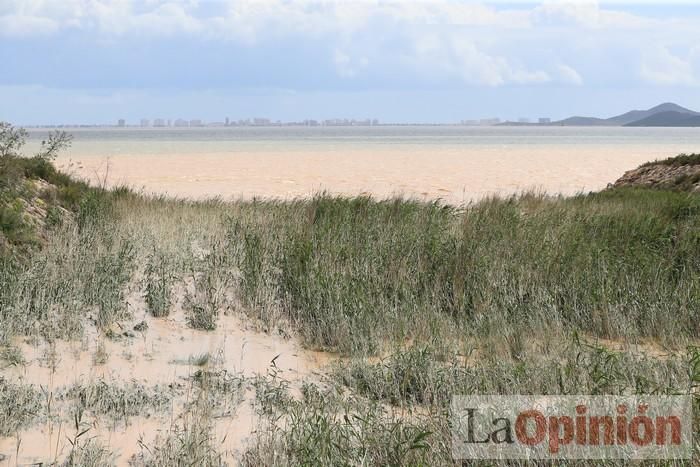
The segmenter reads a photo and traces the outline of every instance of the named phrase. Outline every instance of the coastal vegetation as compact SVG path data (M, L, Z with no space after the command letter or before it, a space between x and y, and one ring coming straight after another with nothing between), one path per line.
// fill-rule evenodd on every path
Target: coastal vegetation
M672 157L667 158L659 161L651 161L643 164L639 167L647 167L656 165L669 166L691 166L700 165L700 154L680 154L680 155Z
M681 154L660 161L648 162L635 169L626 172L620 179L616 181L614 186L619 187L632 186L659 189L670 191L700 193L700 154Z
M113 424L169 412L168 425L153 440L140 442L133 465L222 465L227 462L215 425L250 404L258 426L237 458L246 465L452 465L448 405L453 394L692 394L699 406L700 370L700 196L695 192L628 186L565 197L534 193L489 198L461 207L403 199L346 198L323 194L300 200L194 201L149 196L126 189L93 188L57 170L50 161L70 140L65 134L54 135L34 157L21 156L23 132L3 124L0 142L0 438L18 436L31 425L60 422L70 427L71 451L42 461L72 465L105 465L116 461L105 439L90 435L98 419ZM115 360L148 359L148 355L111 356L103 342L120 342L127 350L149 326L181 312L192 332L213 332L225 316L236 316L258 330L298 341L308 351L325 351L332 362L297 382L272 360L266 373L250 376L231 370L214 350L171 363L191 371L187 378L149 384L96 379L53 388L10 379L11 369L28 364L19 349L25 344L48 349L43 364L52 376L61 362L51 349L60 341L102 342L94 366L108 366ZM697 164L697 154L657 163L668 166ZM692 465L678 460L667 465Z

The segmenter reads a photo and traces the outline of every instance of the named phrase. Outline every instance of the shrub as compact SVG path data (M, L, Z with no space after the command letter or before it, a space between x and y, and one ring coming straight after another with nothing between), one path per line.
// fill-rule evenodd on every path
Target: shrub
M40 391L31 386L16 384L5 379L4 377L0 377L0 437L7 437L15 434L22 428L27 426L39 415L43 408L43 403Z
M686 166L684 165L696 165L700 164L700 154L680 154L680 155L661 160L648 162L641 165L640 167L645 167L655 165Z
M146 285L145 298L147 307L152 316L157 317L163 317L169 315L172 302L172 297L171 290L175 277L171 269L168 256L158 251L155 248L148 257L145 272L145 281Z

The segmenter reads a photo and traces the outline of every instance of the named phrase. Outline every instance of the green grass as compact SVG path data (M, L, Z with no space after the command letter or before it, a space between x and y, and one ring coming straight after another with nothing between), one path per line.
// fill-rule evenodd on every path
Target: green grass
M686 192L693 191L698 184L700 184L700 172L697 172L693 174L686 174L678 176L673 179L669 188L677 191Z
M7 243L17 252L25 254L27 250L35 249L41 242L40 234L26 214L26 204L37 198L43 200L48 215L44 220L50 226L57 224L61 215L59 207L72 212L81 220L96 215L88 206L90 200L105 200L108 196L104 190L95 189L58 171L48 159L41 157L22 157L14 155L2 155L0 159L0 233ZM49 189L39 189L32 183L40 179L50 184Z
M174 277L168 264L169 258L163 253L158 251L154 248L153 252L149 256L147 260L145 272L145 297L148 310L153 317L164 317L169 315L172 305L172 288L175 277Z
M189 326L205 331L215 329L222 313L242 313L261 328L292 336L308 348L330 350L349 359L327 371L323 384L306 384L299 395L278 368L250 381L221 367L209 354L193 357L192 399L170 430L133 460L138 465L219 465L224 462L212 430L213 420L233 414L247 392L255 393L255 410L263 422L241 460L248 465L451 465L447 404L452 394L696 393L700 384L700 354L696 348L700 317L700 196L667 190L615 189L563 198L535 194L485 199L461 208L407 200L377 201L367 197L345 198L321 194L310 200L280 201L197 202L141 196L125 189L106 191L87 188L40 162L5 156L0 173L4 209L17 210L0 216L5 253L0 254L0 348L9 350L17 336L39 341L114 337L133 327L134 303L158 318L183 309ZM96 382L58 391L78 411L112 419L123 419L168 406L172 398L168 389ZM12 434L36 421L46 405L37 389L0 379L0 434ZM55 209L47 228L33 228L12 203L37 197L25 180L41 176L59 188L43 195ZM109 462L110 452L80 440L71 456L87 465ZM642 356L633 349L648 345L674 354L668 357ZM628 349L616 351L590 343L608 338ZM19 355L3 350L3 362L19 364ZM692 164L697 155L676 162Z
M226 309L228 305L227 301L226 292L231 287L230 278L231 262L220 242L214 241L208 245L208 250L201 259L194 261L195 268L191 271L191 275L193 286L187 292L185 298L185 307L188 312L188 324L195 329L210 330L216 329L219 312Z
M41 392L36 388L32 386L14 383L5 379L4 377L0 377L0 437L14 436L19 430L30 425L38 417L43 414L44 408L44 401Z
M62 399L73 401L77 412L89 411L94 415L107 416L113 419L126 421L129 417L146 416L150 411L157 412L169 409L173 394L170 388L163 386L148 387L138 383L132 383L121 385L116 385L102 380L98 380L89 384L76 384L64 390L59 396Z
M181 417L164 433L157 438L154 443L148 445L141 443L141 452L130 459L130 465L149 467L191 466L216 467L227 465L223 460L223 455L220 451L219 442L213 429L213 419L231 415L241 401L245 379L236 374L228 374L225 370L217 371L203 369L196 372L193 379L192 398Z
M145 446L140 454L130 459L130 465L141 467L201 466L206 467L222 467L226 465L222 460L222 455L217 450L210 428L195 421L187 421L183 427L173 429L167 435L160 438L154 446Z
M187 360L189 365L200 366L200 367L205 366L209 363L212 358L211 353L205 353L203 354L190 356L188 360Z
M114 458L114 454L106 447L97 440L93 439L89 439L83 444L75 443L71 451L63 465L66 467L102 467L116 465Z
M517 460L495 462L466 460L458 463L452 458L450 412L442 405L415 406L408 403L399 408L388 406L371 398L349 395L339 386L313 383L303 387L301 400L295 399L276 405L274 411L261 421L254 438L243 455L242 464L250 466L322 465L326 466L355 465L385 465L486 466L501 465L529 467L537 465L568 465L580 467L634 465L656 465L687 467L694 465L692 461L685 460L651 461L644 463L623 460L609 461L562 460L557 462ZM518 373L501 372L505 368L495 367L489 374L489 368L485 366L478 370L484 379L504 380L510 378L534 388L536 383L525 367ZM547 371L543 377L556 386L556 380L568 376ZM607 357L601 360L601 375L610 369ZM504 386L498 392L508 394L517 389ZM700 449L700 444L695 442L695 453ZM664 377L663 372L655 376Z
M230 222L231 238L243 246L239 259L243 299L255 317L274 319L281 315L291 323L308 346L351 354L369 354L379 352L387 342L429 339L433 334L451 338L498 334L512 327L531 335L561 334L575 330L607 338L691 338L700 321L697 311L700 301L700 197L686 194L643 190L617 190L568 198L551 198L537 195L485 200L458 211L453 208L407 201L376 202L366 198L346 199L321 196L311 201L282 205L272 203L243 205L244 214Z
M380 354L406 341L428 342L435 335L446 341L471 341L488 336L504 336L501 347L509 347L523 336L567 335L575 331L599 337L633 339L655 338L667 343L692 339L700 321L697 311L700 304L700 197L689 194L639 189L618 189L566 198L530 194L504 199L486 199L462 209L403 200L377 201L367 198L338 198L322 195L307 201L283 202L192 203L178 200L146 199L129 193L109 193L103 201L84 201L86 220L55 227L42 250L28 263L3 256L0 281L2 335L39 334L49 338L79 335L87 314L101 330L130 317L125 290L142 266L145 271L142 286L147 306L154 316L166 315L175 303L174 289L185 288L184 305L191 327L206 330L215 329L219 314L237 308L270 329L289 329L307 346L352 355Z
M211 417L220 418L234 415L243 401L245 397L246 392L249 388L249 381L240 373L231 373L224 369L218 369L202 368L194 373L192 380L195 384L198 394L197 403L205 405Z
M505 394L562 395L589 394L593 395L614 394L620 395L639 394L692 394L699 375L694 367L700 357L698 349L690 349L681 355L662 360L633 353L612 351L604 347L573 342L555 356L545 357L532 354L518 361L490 360L486 358L477 362L467 362L455 356L445 359L428 347L414 348L390 355L378 363L368 363L363 360L340 363L333 371L332 376L337 382L370 399L403 406L424 405L447 408L453 395Z
M87 323L96 325L99 329L107 329L113 322L130 317L126 304L125 288L135 269L133 244L128 236L116 238L115 234L101 228L78 229L76 225L66 225L53 234L43 249L33 254L31 262L6 256L0 258L0 342L6 342L12 335L38 335L47 339L79 337Z
M22 366L27 363L20 349L11 345L6 346L0 346L0 361L4 362L9 366Z
M350 465L446 465L450 455L444 450L438 458L427 440L432 434L417 420L412 422L390 414L387 410L379 405L358 400L339 401L334 397L317 390L313 396L300 401L292 401L274 415L285 419L284 426L259 431L253 442L243 455L242 465L249 466L265 465L270 466L303 465L343 466Z
M696 165L700 164L700 154L680 154L680 155L661 160L648 162L641 165L640 167L645 167L660 164L660 165L679 166L692 165Z

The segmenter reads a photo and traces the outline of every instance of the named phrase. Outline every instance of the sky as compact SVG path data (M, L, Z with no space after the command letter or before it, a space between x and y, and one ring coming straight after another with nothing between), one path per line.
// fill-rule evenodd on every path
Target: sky
M134 124L141 118L197 118L209 121L261 117L284 121L333 118L377 118L384 122L448 123L468 119L499 117L504 119L549 117L555 119L576 115L611 116L635 108L647 108L669 100L700 111L700 2L598 1L434 1L147 0L0 0L0 119L23 125L67 123L113 123L121 117Z

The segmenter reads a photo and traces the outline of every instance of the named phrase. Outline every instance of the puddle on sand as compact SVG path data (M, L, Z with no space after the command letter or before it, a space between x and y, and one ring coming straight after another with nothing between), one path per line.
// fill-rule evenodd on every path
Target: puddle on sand
M215 331L201 331L188 328L183 310L178 306L168 318L148 318L139 305L134 322L146 321L148 328L142 331L124 331L133 336L114 340L99 337L95 331L87 332L83 342L56 341L53 345L34 346L17 341L27 363L23 366L0 369L0 375L11 381L40 386L49 394L74 383L86 384L99 380L120 385L133 381L148 386L180 382L187 385L187 379L200 368L191 363L207 353L216 369L251 377L266 373L273 366L293 385L330 361L333 357L317 352L305 351L294 341L252 330L238 316L220 315ZM150 447L160 432L166 434L182 411L187 395L177 394L170 410L150 417L132 417L115 425L104 418L90 420L92 426L83 439L96 438L106 447L117 455L117 465L126 465L131 456L141 451L139 440ZM21 432L18 437L0 438L1 466L60 461L71 451L70 439L75 435L75 429L68 419L68 413L62 413L62 421L44 422ZM215 445L235 464L235 453L244 448L246 439L257 425L249 394L232 415L214 420ZM94 359L99 347L106 360L105 364L97 364Z
M13 438L0 438L0 451L6 456L4 461L0 461L0 466L31 465L60 465L70 453L72 446L69 440L73 440L77 433L71 423L43 424L24 431ZM150 418L131 417L126 427L122 421L117 428L110 423L103 425L97 420L92 421L89 431L79 438L79 446L84 446L88 443L99 441L101 445L112 451L117 465L128 465L128 460L134 455L140 452L140 441L148 444L154 442L159 434L167 431L169 427L168 417Z

